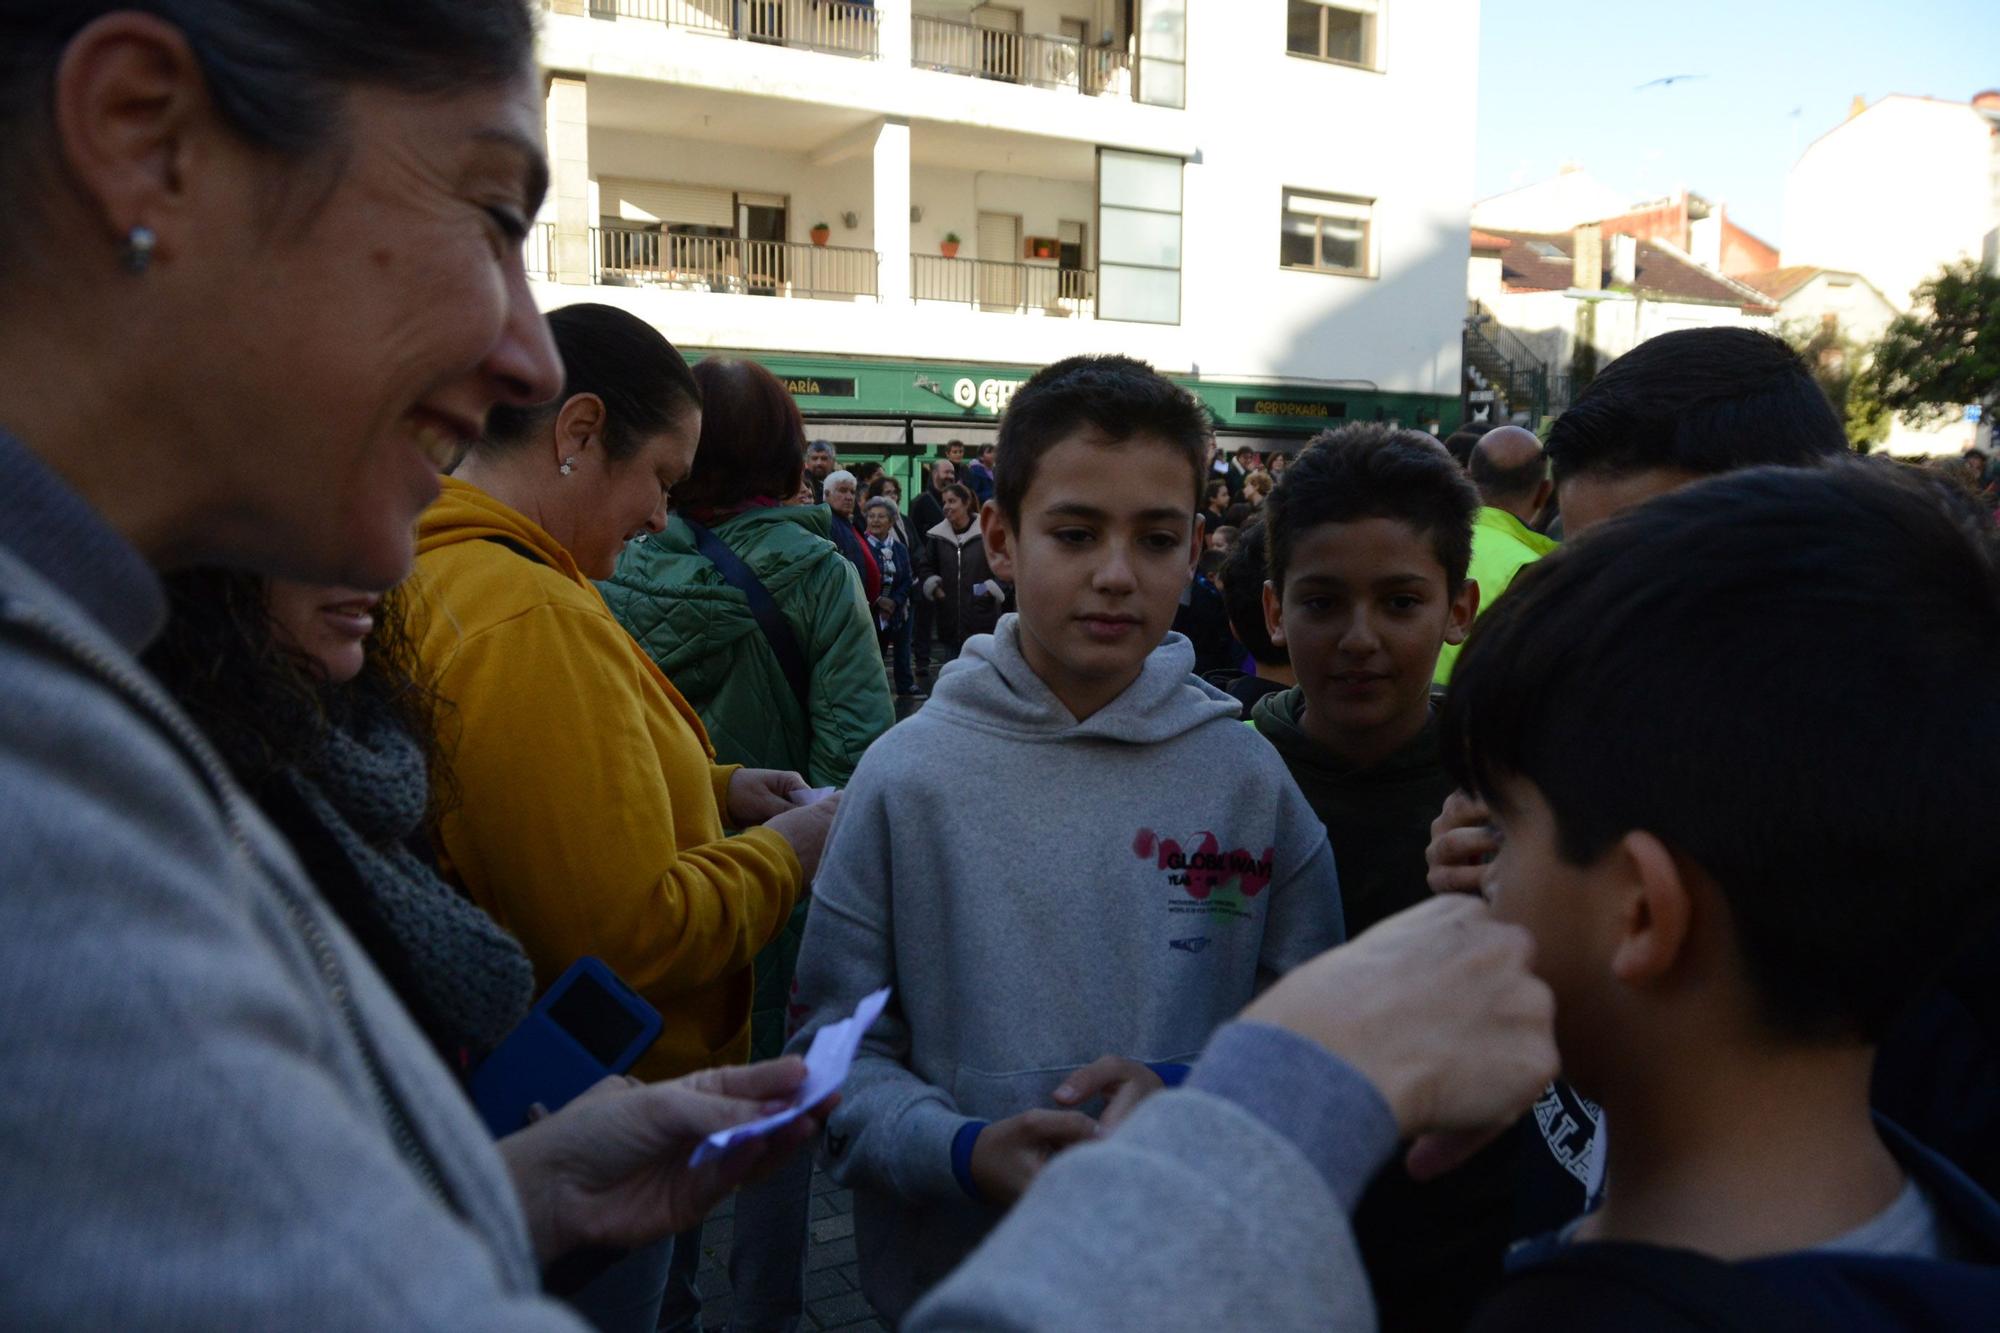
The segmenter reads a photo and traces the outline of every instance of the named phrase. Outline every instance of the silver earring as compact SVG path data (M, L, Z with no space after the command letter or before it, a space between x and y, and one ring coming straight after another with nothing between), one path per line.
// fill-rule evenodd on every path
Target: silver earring
M571 475L575 461L574 455L565 459L559 468L559 473L564 476Z
M123 259L124 265L129 272L135 275L143 275L149 268L157 239L156 234L149 228L143 225L134 225L128 233Z

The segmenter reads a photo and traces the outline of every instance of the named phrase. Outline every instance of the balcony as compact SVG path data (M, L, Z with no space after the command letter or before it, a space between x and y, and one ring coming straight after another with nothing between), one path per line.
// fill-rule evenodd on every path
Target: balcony
M879 257L874 250L723 237L690 236L635 229L595 227L591 231L592 281L606 285L810 299L875 299L878 294Z
M1095 311L1096 277L1095 271L1022 263L924 255L912 255L912 299L969 305L981 310L1064 318L1093 318Z
M923 15L912 15L912 61L915 67L1048 89L1079 91L1086 95L1131 99L1132 82L1128 56L1123 50L1087 45L1075 38L989 28Z
M716 36L868 59L879 57L879 21L874 5L846 0L545 0L549 8L558 13L588 14L591 18L648 20Z

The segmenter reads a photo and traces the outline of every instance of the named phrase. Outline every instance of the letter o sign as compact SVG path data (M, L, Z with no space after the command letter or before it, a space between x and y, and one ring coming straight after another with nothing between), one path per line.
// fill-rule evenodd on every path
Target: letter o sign
M962 408L971 408L979 398L979 388L971 378L961 378L954 382L952 390L953 401Z

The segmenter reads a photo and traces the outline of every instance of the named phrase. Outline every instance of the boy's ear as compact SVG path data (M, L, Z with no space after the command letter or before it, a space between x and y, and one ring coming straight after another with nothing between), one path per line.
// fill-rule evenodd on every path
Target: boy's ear
M1689 938L1692 913L1691 888L1678 861L1664 843L1648 831L1636 830L1625 834L1607 855L1616 858L1626 897L1616 926L1611 958L1612 975L1627 985L1645 988L1670 974L1684 956Z
M1281 599L1278 592L1270 581L1266 580L1262 586L1262 606L1268 635L1275 646L1287 646L1282 623Z
M1008 583L1016 580L1013 564L1013 535L996 501L989 500L981 507L980 520L989 567L996 577Z
M1480 590L1477 580L1468 577L1451 600L1444 636L1444 643L1454 645L1462 645L1468 637L1480 605Z
M1206 519L1198 512L1191 521L1191 533L1188 552L1188 577L1193 577L1206 546L1208 530Z

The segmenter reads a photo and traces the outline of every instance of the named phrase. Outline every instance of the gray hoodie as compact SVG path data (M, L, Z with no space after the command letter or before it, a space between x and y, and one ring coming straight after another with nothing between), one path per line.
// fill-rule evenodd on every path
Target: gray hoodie
M1120 698L1079 724L1022 658L1012 615L942 671L929 704L870 748L847 790L817 882L799 969L798 1004L809 1017L793 1048L878 986L895 987L889 1010L869 1034L826 1133L827 1156L838 1179L857 1188L856 1229L863 1291L880 1312L894 1319L977 1243L999 1215L967 1194L954 1167L953 1142L967 1124L1046 1106L1062 1077L1108 1052L1152 1063L1185 1063L1268 979L1343 939L1335 866L1323 830L1273 750L1239 720L1237 701L1189 676L1193 653L1185 638L1171 634Z

